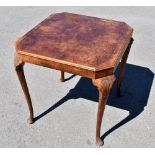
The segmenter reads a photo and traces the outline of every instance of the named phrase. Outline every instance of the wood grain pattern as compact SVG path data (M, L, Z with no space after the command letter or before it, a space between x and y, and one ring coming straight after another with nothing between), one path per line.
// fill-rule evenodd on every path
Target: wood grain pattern
M100 71L109 68L114 68L117 61L125 47L132 35L133 29L124 22L119 22L111 20L107 20L93 17L68 13L58 13L50 16L22 37L17 41L16 46L17 53L25 55L52 61L62 64L68 64L71 66L82 68L93 71Z
M61 71L61 82L65 81L64 76L64 72L68 72L92 79L94 85L98 88L99 94L99 101L97 118L96 131L96 144L100 146L103 145L100 135L101 124L105 106L109 93L115 79L114 72L120 60L122 59L121 66L118 77L117 90L119 96L120 94L120 89L122 78L123 73L127 59L133 39L132 38L133 29L125 23L116 21L103 19L81 15L74 14L68 13L57 13L50 16L22 37L18 39L16 43L15 68L24 93L28 104L30 115L29 119L29 123L33 123L34 120L33 115L33 109L31 100L26 81L24 74L23 66L25 62L34 64L45 67L56 69Z

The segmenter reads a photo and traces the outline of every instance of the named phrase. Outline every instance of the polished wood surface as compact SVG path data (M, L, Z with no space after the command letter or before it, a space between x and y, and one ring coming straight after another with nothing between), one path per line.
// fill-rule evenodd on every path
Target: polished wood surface
M81 15L74 14L68 13L57 13L50 16L22 37L16 42L16 50L18 54L21 54L50 61L58 64L61 69L65 64L73 67L80 68L88 72L93 71L92 78L94 78L97 71L99 72L103 72L107 69L111 69L111 73L112 72L122 53L125 49L132 35L133 29L125 23L116 21L103 19ZM96 78L99 78L98 74Z
M30 63L59 70L61 71L61 76L60 80L63 82L65 81L64 72L67 72L83 76L84 77L91 78L93 83L97 88L99 92L99 101L97 117L96 130L96 144L99 146L103 145L103 142L100 137L100 132L103 114L107 99L111 88L115 79L114 72L120 60L121 62L120 69L117 82L117 91L118 97L121 93L120 92L121 83L124 70L128 55L133 41L132 36L133 30L130 26L123 22L121 22L93 17L68 13L57 13L50 16L22 37L18 39L15 45L16 46L15 63L15 68L24 93L26 98L29 110L30 115L28 120L29 124L34 122L33 109L31 100L24 73L23 67L24 63Z

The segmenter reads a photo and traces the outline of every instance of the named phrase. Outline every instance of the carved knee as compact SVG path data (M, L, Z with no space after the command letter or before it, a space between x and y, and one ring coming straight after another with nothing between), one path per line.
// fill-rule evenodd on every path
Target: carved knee
M94 85L98 88L99 92L102 92L104 94L102 95L106 97L107 95L108 97L109 92L112 87L113 83L115 79L115 76L113 75L112 75L98 79L94 79L92 80Z

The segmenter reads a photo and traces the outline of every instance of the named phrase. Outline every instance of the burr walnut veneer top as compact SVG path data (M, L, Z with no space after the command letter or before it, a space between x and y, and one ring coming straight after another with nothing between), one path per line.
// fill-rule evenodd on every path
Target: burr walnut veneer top
M93 17L86 16L69 13L57 13L51 15L27 33L16 42L16 50L18 54L25 55L46 60L66 64L93 71L99 71L110 68L114 68L125 50L129 42L132 35L133 30L130 26L123 22L121 22Z

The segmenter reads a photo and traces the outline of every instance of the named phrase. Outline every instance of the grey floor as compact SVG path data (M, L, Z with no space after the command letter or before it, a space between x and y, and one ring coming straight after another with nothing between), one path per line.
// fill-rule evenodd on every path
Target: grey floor
M26 119L28 115L28 110L25 99L18 80L14 70L13 61L14 51L14 41L28 31L50 14L56 12L73 12L88 15L124 21L133 27L135 31L134 36L135 40L130 53L123 80L123 97L117 99L116 94L115 83L111 93L105 111L101 133L105 143L104 147L155 147L155 95L155 85L154 81L155 65L155 7L0 7L0 147L96 147L95 142L95 131L97 107L97 91L92 85L90 80L76 76L64 83L59 82L60 72L53 70L28 64L25 65L25 72L34 107L35 116L39 119L32 125L27 124ZM66 77L70 77L70 74L66 74ZM67 97L64 96L70 91Z

